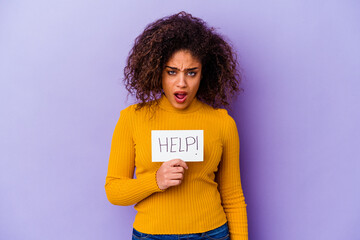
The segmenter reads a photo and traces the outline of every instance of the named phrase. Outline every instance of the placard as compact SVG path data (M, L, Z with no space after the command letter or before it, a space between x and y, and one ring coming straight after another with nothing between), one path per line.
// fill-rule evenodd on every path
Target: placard
M187 162L198 162L203 161L204 144L203 137L203 130L152 130L151 133L152 155L152 162L164 162L170 160L179 158Z

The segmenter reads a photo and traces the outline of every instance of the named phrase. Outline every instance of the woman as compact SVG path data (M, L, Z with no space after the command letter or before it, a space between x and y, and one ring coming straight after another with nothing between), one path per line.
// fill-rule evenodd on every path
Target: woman
M122 110L113 135L109 164L105 187L108 200L115 205L135 205L137 213L134 223L133 239L248 239L246 206L241 186L239 166L239 140L236 125L225 109L218 107L227 106L232 95L238 91L239 76L236 69L237 65L232 49L226 41L203 21L184 12L160 19L148 25L142 34L138 36L128 58L125 70L125 84L128 91L136 96L140 103ZM203 130L203 162L186 162L177 157L164 162L156 162L152 159L151 130ZM136 166L136 179L132 178Z

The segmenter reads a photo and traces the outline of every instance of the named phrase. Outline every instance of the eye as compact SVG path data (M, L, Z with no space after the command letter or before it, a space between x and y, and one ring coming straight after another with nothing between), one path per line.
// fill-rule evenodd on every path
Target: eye
M171 70L166 72L170 75L175 75L176 73L177 72Z
M187 76L192 76L192 77L196 75L198 73L196 72L191 71L187 73L189 75Z

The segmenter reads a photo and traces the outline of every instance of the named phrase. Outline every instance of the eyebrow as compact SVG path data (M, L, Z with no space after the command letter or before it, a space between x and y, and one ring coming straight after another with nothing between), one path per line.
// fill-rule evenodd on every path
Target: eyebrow
M181 70L175 67L167 66L164 67L166 68L166 67L171 69L180 71ZM198 69L198 67L193 67L195 68L191 68L185 69L185 70L189 71Z

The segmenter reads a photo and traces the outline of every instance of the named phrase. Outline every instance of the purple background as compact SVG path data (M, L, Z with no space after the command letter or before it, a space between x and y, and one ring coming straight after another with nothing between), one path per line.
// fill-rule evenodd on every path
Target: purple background
M231 113L238 125L241 144L241 174L245 198L248 205L249 234L251 240L301 240L305 239L354 240L359 238L360 205L359 122L360 82L360 1L279 1L116 1L48 1L34 0L30 1L0 1L0 182L0 239L54 239L130 239L135 212L132 207L113 206L107 201L104 186L112 135L120 110L133 103L132 97L128 99L121 81L125 60L135 38L147 24L163 16L185 10L205 20L231 41L239 55L239 60L245 76L242 87L246 90L235 102Z

